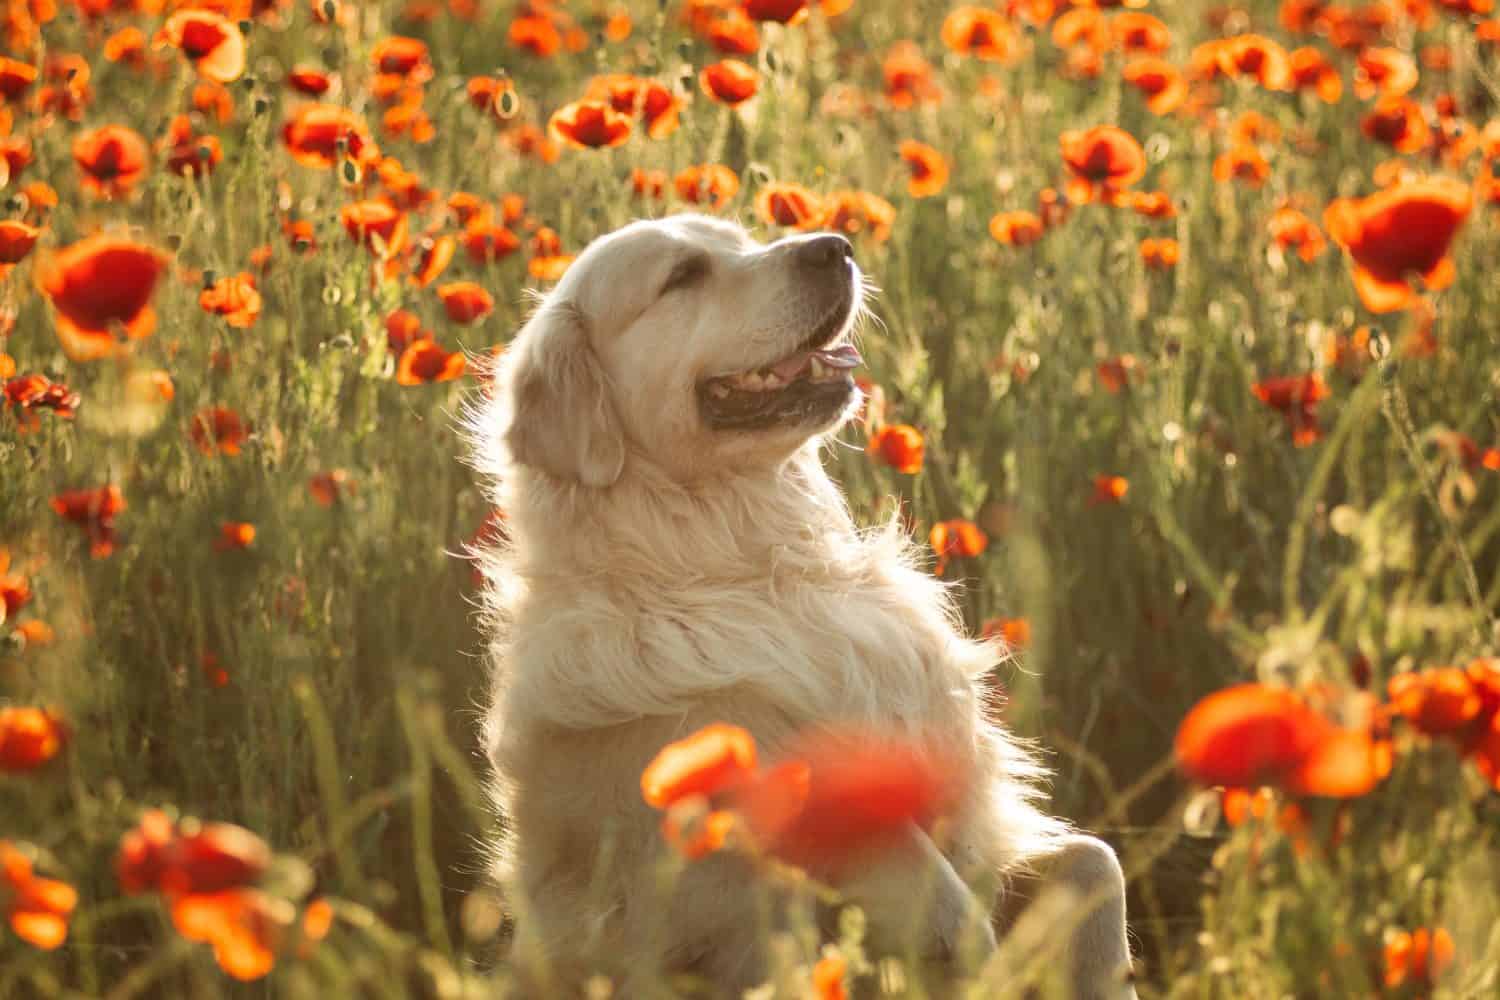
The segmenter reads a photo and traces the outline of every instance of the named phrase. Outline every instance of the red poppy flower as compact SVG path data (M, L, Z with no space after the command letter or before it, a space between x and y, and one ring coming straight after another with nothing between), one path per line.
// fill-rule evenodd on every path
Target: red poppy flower
M1018 618L995 618L985 621L981 627L981 638L989 641L998 640L1011 649L1024 649L1030 645L1032 631L1029 619L1022 617Z
M1415 153L1427 148L1432 139L1432 133L1427 124L1422 108L1415 102L1403 96L1388 96L1380 99L1372 110L1361 122L1361 130L1365 136L1403 153Z
M234 410L220 406L201 409L194 417L190 427L190 437L200 452L208 456L218 455L238 456L249 437L250 428L241 416Z
M1259 381L1252 386L1252 392L1263 404L1281 413L1286 419L1293 432L1293 442L1300 447L1312 443L1321 437L1321 430L1317 418L1317 404L1330 396L1330 390L1320 373L1310 373L1302 375L1289 375Z
M438 286L437 293L450 320L462 324L467 324L483 318L493 311L494 301L489 292L476 283L469 281L460 281Z
M663 748L642 772L641 789L646 803L657 809L667 808L689 796L717 794L752 775L756 769L756 748L752 736L742 728L722 723L715 723Z
M1343 88L1341 78L1337 70L1318 49L1310 46L1295 49L1289 56L1293 87L1299 90L1312 90L1324 103L1335 104L1340 100Z
M911 40L901 40L892 45L882 63L885 96L892 107L906 109L922 104L935 104L941 101L942 92L935 81L932 66L923 56L920 48Z
M466 225L459 239L469 258L479 264L488 264L503 258L518 250L521 244L519 237L507 227L479 218Z
M1168 237L1161 238L1143 238L1139 245L1139 251L1143 262L1148 269L1160 271L1171 270L1177 263L1180 257L1180 247L1175 239Z
M412 341L398 358L396 377L398 384L412 386L452 380L460 376L465 371L466 359L462 352L449 353L443 350L431 339L424 338Z
M727 59L707 66L701 72L699 78L700 86L705 94L715 101L735 107L756 95L759 85L759 75L754 68L738 60Z
M419 83L432 78L432 68L427 44L419 39L401 36L389 36L377 42L372 48L371 61L377 73L398 75L413 83Z
M1312 709L1303 699L1290 691L1259 684L1244 684L1224 689L1199 701L1182 721L1176 734L1175 749L1178 764L1190 777L1204 784L1248 788L1266 785L1283 788L1292 794L1344 798L1361 796L1375 787L1389 771L1390 747L1363 731L1341 728Z
M297 109L283 126L282 139L294 160L300 164L319 169L331 169L343 155L359 163L373 163L379 158L379 150L371 138L362 119L347 109L335 105L307 104Z
M1122 78L1145 96L1148 110L1155 115L1167 115L1179 107L1188 94L1187 82L1178 69L1166 60L1156 56L1138 56L1128 61L1122 69Z
M0 706L0 771L16 774L37 770L55 758L67 742L69 731L60 716L52 710L32 707Z
M946 185L949 174L949 166L945 157L932 146L912 140L905 140L898 145L898 154L905 163L910 173L907 190L914 198L925 198L940 193Z
M895 219L895 208L890 202L870 192L861 190L837 190L829 193L825 198L828 213L824 221L825 228L851 236L867 235L878 244L889 238Z
M1485 704L1480 690L1468 673L1460 668L1448 667L1396 674L1388 683L1388 694L1393 708L1417 730L1429 736L1441 736L1457 734L1470 727L1480 716Z
M755 203L758 215L768 224L791 227L803 230L818 229L824 215L824 208L818 195L800 185L789 183L771 183L764 186L757 195Z
M172 923L184 939L212 944L216 962L224 972L239 981L248 982L263 978L272 970L289 932L297 920L296 909L291 903L251 888L236 888L215 893L182 895L172 901ZM304 948L321 940L327 934L334 913L325 900L308 905L303 914L300 935Z
M1084 203L1094 200L1115 201L1122 190L1132 185L1144 175L1146 166L1144 153L1138 141L1127 132L1114 126L1099 126L1083 131L1066 131L1059 137L1063 163L1074 177L1068 184L1069 197L1074 201Z
M1288 90L1291 85L1290 57L1279 44L1261 35L1247 34L1223 40L1214 51L1220 71L1229 76L1250 78L1269 90Z
M32 65L9 57L0 56L0 99L11 101L23 95L36 81L38 74L38 68Z
M1368 46L1359 51L1354 81L1356 95L1365 101L1378 96L1399 96L1410 92L1419 82L1419 70L1410 55L1393 48L1374 46Z
M1282 249L1293 250L1305 261L1312 262L1326 250L1327 241L1313 220L1300 211L1284 206L1273 213L1268 226L1271 237Z
M557 110L550 119L548 128L551 135L576 148L606 148L620 145L627 141L631 132L631 119L617 111L610 104L600 101L576 101Z
M72 146L72 156L81 173L84 190L100 198L124 197L144 178L148 169L149 149L144 139L135 131L124 126L108 125L76 136Z
M409 275L411 282L418 287L427 287L440 276L451 262L459 244L453 235L443 235L435 238L430 237L422 240L416 247L416 257Z
M211 286L200 293L199 300L200 307L211 314L223 316L229 325L238 328L248 328L254 325L261 311L262 299L256 287L254 276L246 271L239 274L219 279Z
M992 237L1000 243L1013 246L1026 246L1037 242L1045 234L1045 228L1040 217L1030 211L1010 211L998 213L993 216L988 227Z
M665 192L669 179L664 171L656 170L646 170L638 167L632 169L631 180L631 186L633 194L639 197L661 199L665 197Z
M970 558L980 555L988 546L988 536L973 522L959 519L935 523L929 531L929 542L937 558L935 573L940 576L944 574L949 560L955 558Z
M238 78L244 73L246 58L245 40L237 25L222 14L205 9L187 9L178 11L170 17L157 37L159 42L179 48L203 77L225 84Z
M65 352L74 361L85 361L114 354L120 348L114 333L118 327L130 340L146 337L154 330L156 319L150 303L158 278L166 266L166 257L152 248L121 237L99 235L84 239L40 261L37 267L37 283L56 309L57 332Z
M407 230L406 215L385 199L369 199L345 205L341 211L341 220L347 233L371 251L385 257L395 256L404 248Z
M1384 983L1389 988L1395 989L1409 983L1430 987L1435 984L1455 959L1456 950L1451 935L1442 927L1430 929L1424 927L1412 932L1398 930L1390 933L1383 946Z
M1099 362L1096 366L1096 375L1102 387L1111 395L1117 394L1129 388L1132 381L1138 379L1142 374L1140 363L1134 355L1124 354Z
M114 519L127 506L119 486L111 484L95 489L83 489L68 491L53 497L50 502L53 509L63 519L79 525L85 529L91 542L91 556L96 559L108 557L115 550Z
M16 220L2 220L0 224L0 268L18 263L30 253L41 233L40 229Z
M1166 52L1171 46L1171 32L1163 22L1152 15L1136 11L1125 11L1115 15L1110 25L1116 44L1125 52L1159 55Z
M637 117L645 124L648 136L654 139L666 138L676 130L679 123L680 101L667 87L657 81L625 74L608 74L593 79L585 91L585 99L607 102L615 111L628 116Z
M746 16L754 21L796 24L807 17L809 0L740 0L740 6Z
M66 419L74 417L81 397L62 383L54 383L38 372L13 378L4 383L0 397L4 402L6 410L15 407L23 412L45 409L53 411L58 417Z
M313 97L322 97L332 87L332 78L329 73L315 67L300 66L287 73L287 85L299 93Z
M913 474L921 470L925 451L925 441L920 431L908 425L897 424L883 426L870 435L866 451L877 462L888 465L902 473Z
M137 826L123 835L114 864L120 887L126 894L157 892L166 895L209 894L251 885L258 881L270 865L271 850L259 836L239 826L218 822L204 823L194 819L172 820L164 811L153 809L144 812Z
M563 42L562 34L548 17L532 14L525 14L514 19L508 28L508 37L511 45L522 49L542 58L548 58L554 55L561 49Z
M1089 501L1089 506L1108 505L1116 505L1123 501L1129 490L1129 482L1125 477L1106 474L1099 474L1094 477L1092 491Z
M77 891L65 882L37 877L30 859L8 841L0 840L0 909L16 936L41 950L55 950L66 941L71 916L77 905Z
M941 39L946 47L957 53L972 55L982 60L994 62L1008 62L1020 52L1020 42L1015 28L999 11L966 5L956 8L946 16L940 30Z
M674 177L673 185L678 197L690 203L704 205L716 210L724 207L740 190L740 180L731 168L722 164L703 164L686 167Z
M1330 236L1346 250L1354 260L1354 283L1362 301L1372 312L1383 313L1411 307L1418 299L1412 275L1417 275L1429 290L1440 290L1452 283L1456 273L1448 248L1471 210L1473 199L1469 186L1455 180L1439 178L1402 184L1363 199L1338 199L1328 206L1323 219Z
M256 536L256 530L253 524L246 522L225 522L220 524L214 546L217 551L240 550L249 548L253 543Z
M1215 180L1220 183L1239 181L1253 188L1261 187L1270 175L1270 166L1256 146L1248 143L1240 143L1216 158L1212 170Z
M175 176L199 177L210 173L222 159L222 148L218 139L212 135L195 136L189 116L179 114L170 123L168 133L159 144L159 148L166 153L169 172Z
M356 484L345 469L334 469L326 472L314 474L309 480L308 485L309 493L317 504L325 508L331 508L346 495L354 492Z

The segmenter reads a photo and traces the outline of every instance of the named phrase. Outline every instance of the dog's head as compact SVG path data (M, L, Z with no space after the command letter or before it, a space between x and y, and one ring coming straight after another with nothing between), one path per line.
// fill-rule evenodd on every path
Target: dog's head
M781 461L813 437L837 427L852 411L858 395L850 372L861 360L847 339L862 304L862 279L847 239L829 234L794 236L763 246L736 224L694 214L632 224L592 243L572 265L509 348L499 384L509 411L502 436L513 460L565 480L605 487L618 479L632 450L675 476L689 477L721 469Z

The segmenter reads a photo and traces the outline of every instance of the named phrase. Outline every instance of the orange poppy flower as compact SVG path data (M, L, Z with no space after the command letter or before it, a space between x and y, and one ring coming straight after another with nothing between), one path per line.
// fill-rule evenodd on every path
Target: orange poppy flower
M803 230L817 229L820 225L826 212L819 196L801 185L790 183L771 183L762 187L755 200L757 213L767 224L785 226Z
M1154 115L1166 115L1177 109L1184 101L1188 93L1187 82L1175 66L1160 57L1148 55L1131 58L1122 69L1122 77L1125 82L1135 87L1145 96L1148 110Z
M166 257L148 246L120 237L99 235L87 238L40 260L35 271L38 285L55 308L58 337L67 356L74 361L86 361L115 354L119 348L114 331L121 329L129 340L147 337L155 328L156 317L150 303L158 279L166 265Z
M756 769L756 748L752 736L742 728L723 723L714 723L664 747L645 768L641 777L642 795L647 804L658 809L665 809L690 796L718 794L753 775Z
M8 266L16 264L29 255L43 230L16 220L2 220L0 224L0 266Z
M925 198L940 193L946 185L949 174L949 166L946 158L933 147L913 140L905 140L898 146L898 154L907 166L910 173L907 190L914 198Z
M534 14L523 14L512 21L508 30L508 38L511 45L542 58L549 58L562 49L563 37L557 26L547 17Z
M244 982L260 979L271 972L288 932L296 921L296 909L291 903L251 888L237 888L214 893L184 895L174 899L171 910L174 927L184 939L211 944L217 964L231 977ZM311 904L303 914L301 937L304 945L317 942L327 934L333 915L331 908L324 902Z
M1224 40L1214 51L1219 70L1229 77L1251 78L1268 90L1286 90L1291 88L1290 60L1286 51L1275 41L1260 35L1244 34Z
M1199 701L1181 722L1174 742L1178 766L1189 776L1203 784L1250 788L1266 785L1283 788L1291 794L1339 798L1358 797L1373 789L1390 771L1390 746L1362 731L1340 727L1313 710L1302 698L1290 691L1260 684L1243 684L1223 689Z
M253 326L261 312L262 298L256 287L254 276L246 271L219 279L200 293L199 300L200 307L211 314L223 316L230 326L243 329Z
M752 55L760 49L760 35L755 23L738 8L732 8L724 14L705 18L700 26L695 26L694 30L717 52L724 55Z
M198 177L211 173L222 159L222 148L218 138L211 135L196 136L188 115L177 115L171 122L168 132L159 145L159 149L166 153L168 170L174 176Z
M1161 20L1149 14L1133 11L1125 11L1115 15L1110 24L1115 43L1123 51L1130 53L1143 53L1158 55L1166 52L1171 46L1171 32Z
M424 82L432 77L433 72L427 44L419 39L402 36L387 36L372 47L371 62L377 74L399 75L411 83Z
M925 447L924 437L916 428L903 424L883 426L870 435L866 451L878 463L887 465L904 474L915 474L922 469Z
M942 100L942 92L935 81L933 68L923 56L920 47L910 40L902 40L893 44L883 59L882 68L885 97L892 107L906 109L922 104L936 104Z
M1142 239L1139 245L1139 253L1144 264L1149 270L1168 271L1175 267L1180 257L1180 247L1175 239L1168 237L1150 237Z
M1370 46L1362 49L1357 56L1354 86L1355 94L1363 100L1368 100L1378 96L1390 97L1403 95L1411 91L1419 82L1419 71L1415 62L1410 55L1393 48Z
M1252 188L1258 188L1264 184L1270 173L1270 166L1257 147L1248 143L1239 143L1215 159L1212 170L1215 180L1220 183L1239 181Z
M1314 221L1303 213L1287 206L1276 210L1271 217L1268 226L1271 237L1283 249L1295 251L1304 261L1312 262L1326 250L1327 242L1323 234Z
M294 160L300 164L318 169L331 169L343 155L361 164L374 163L379 157L379 150L371 138L362 119L343 107L325 104L306 104L297 109L283 126L282 139Z
M970 558L980 555L988 546L988 537L978 526L967 520L957 519L934 523L929 532L929 543L937 557L935 571L940 577L945 571L949 560L955 558Z
M673 186L679 198L693 204L705 205L715 210L723 208L740 190L740 179L730 167L715 163L689 166L677 174L673 181Z
M405 246L407 227L406 215L385 199L370 199L345 205L341 211L341 220L347 233L373 253L386 257L391 257L399 253Z
M620 145L627 141L631 132L631 122L629 117L617 111L609 104L601 101L576 101L557 110L550 119L548 129L552 136L577 148L606 148Z
M1078 45L1083 45L1096 54L1107 50L1111 42L1110 27L1101 10L1092 6L1077 6L1066 11L1054 21L1051 35L1054 45L1061 49L1068 49Z
M1281 376L1257 382L1252 387L1252 394L1266 406L1279 412L1284 416L1293 432L1293 443L1299 447L1313 443L1322 436L1317 417L1317 405L1330 396L1330 390L1320 373L1309 374Z
M1309 46L1295 49L1289 56L1293 87L1299 90L1312 90L1324 103L1333 104L1339 102L1343 89L1342 80L1337 70L1317 48Z
M13 378L4 383L0 396L7 410L14 406L24 412L45 409L53 411L60 418L68 419L74 417L81 397L62 383L54 383L38 372Z
M1031 644L1031 626L1028 618L992 618L983 623L981 627L981 638L988 640L1001 640L1006 647L1013 649L1024 649Z
M654 80L623 74L611 74L593 79L585 93L585 99L606 101L615 110L623 114L639 117L646 126L647 134L652 139L665 138L674 132L679 124L680 101L666 86Z
M148 169L149 149L144 139L132 129L117 125L108 125L77 135L72 146L73 158L82 175L81 179L84 190L98 198L124 197L144 178Z
M940 35L945 46L956 53L971 55L982 60L1001 63L1008 62L1019 54L1020 42L1016 29L1000 12L990 9L964 5L956 8L947 15L941 26Z
M864 234L879 244L889 238L895 219L895 207L883 198L870 192L861 190L839 190L826 194L827 216L824 222L826 228L852 236Z
M218 455L238 456L249 437L250 428L241 416L234 410L220 406L201 409L194 417L189 429L192 441L201 453L208 456Z
M773 22L791 25L799 23L807 17L809 0L740 0L740 8L748 18L754 21Z
M1089 499L1089 506L1108 505L1114 505L1122 502L1129 490L1129 482L1125 477L1106 474L1099 474L1094 477L1092 492Z
M1429 929L1424 927L1412 932L1400 930L1389 933L1383 946L1384 984L1393 989L1411 983L1421 986L1433 986L1453 962L1457 951L1448 931L1441 927Z
M32 65L9 57L0 56L0 100L12 101L22 96L35 82L38 76L38 68Z
M214 546L215 550L219 551L240 550L248 549L253 543L256 535L256 530L253 524L246 522L224 522L220 524Z
M1140 363L1134 355L1124 354L1099 362L1096 366L1096 375L1101 385L1107 393L1114 395L1129 388L1132 381L1140 378L1142 374Z
M1403 96L1387 96L1381 98L1361 122L1361 130L1365 136L1403 153L1415 153L1427 148L1432 139L1432 134L1426 122L1422 108L1415 102Z
M234 116L234 98L228 88L221 84L211 81L203 81L194 86L191 97L192 108L210 119L222 124L231 121Z
M321 97L331 89L333 80L330 74L316 67L299 66L290 71L286 78L288 86L298 93L313 97Z
M398 358L396 380L400 385L413 386L452 380L462 375L466 366L466 359L462 352L445 353L432 339L424 338L413 341Z
M468 257L478 264L492 263L509 255L520 248L520 238L505 226L477 219L466 225L459 239Z
M59 516L84 528L90 540L92 558L106 558L113 553L116 540L113 529L114 518L127 507L119 486L111 484L95 489L83 489L67 491L52 498L49 504Z
M489 292L475 282L469 281L458 281L437 287L437 293L443 304L447 317L455 323L468 324L486 317L493 311L494 301Z
M1480 691L1465 669L1446 667L1398 674L1389 681L1388 694L1393 708L1417 730L1429 736L1441 736L1457 734L1470 727L1479 717L1484 705Z
M1074 202L1083 203L1095 200L1115 201L1122 190L1132 185L1144 175L1146 167L1145 155L1138 141L1129 133L1114 126L1099 126L1083 131L1064 131L1059 138L1063 163L1073 176L1068 185L1068 195Z
M727 59L707 66L700 72L699 82L703 92L713 100L731 106L736 106L756 95L759 85L759 75L754 68L739 60Z
M661 199L665 197L665 192L669 179L664 171L633 168L631 176L631 185L632 193L638 197Z
M9 841L0 840L0 905L13 932L20 938L35 947L44 950L53 950L65 943L71 917L77 905L77 891L65 882L36 877L31 860Z
M148 809L142 815L138 825L122 836L114 867L120 887L127 895L155 892L170 896L210 894L257 883L271 863L271 850L255 833L233 824L185 819L175 821L160 809Z
M39 769L55 758L61 751L69 738L69 730L59 715L51 709L30 707L0 706L0 771L13 774L25 773Z
M245 40L237 25L222 14L205 9L186 9L173 13L157 36L158 44L166 44L180 49L201 75L216 82L225 83L238 79L244 72L246 60Z
M331 508L346 495L354 492L356 484L345 469L334 469L329 471L315 474L309 479L308 485L309 493L317 504L325 508Z
M1450 285L1457 274L1448 249L1471 209L1474 198L1468 185L1456 180L1436 178L1402 184L1362 199L1337 199L1326 208L1323 222L1330 236L1353 257L1355 288L1366 307L1377 314L1409 308L1418 301L1413 275L1419 276L1427 289L1437 291Z
M31 142L25 136L0 136L0 156L11 178L17 178L33 160L34 149Z
M416 259L409 276L412 283L418 287L426 287L438 278L447 268L456 252L458 243L453 235L442 235L434 238L430 237L423 240L418 244Z
M998 213L991 218L988 228L991 235L998 243L1014 246L1026 246L1037 242L1044 234L1045 228L1040 217L1029 211L1019 210Z

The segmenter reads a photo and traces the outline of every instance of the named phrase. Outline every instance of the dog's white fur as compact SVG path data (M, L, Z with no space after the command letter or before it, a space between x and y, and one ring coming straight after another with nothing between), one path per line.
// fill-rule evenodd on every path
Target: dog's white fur
M520 920L516 950L549 995L562 995L592 963L621 958L624 994L638 995L659 968L692 969L735 991L761 982L767 971L760 895L747 864L722 854L690 865L664 900L658 884L659 817L640 800L639 773L661 746L715 720L746 726L766 755L807 726L839 720L906 733L967 764L977 779L940 847L921 829L838 888L866 910L874 946L891 945L916 916L923 955L952 956L966 927L982 950L994 948L988 921L971 918L995 910L994 888L1020 872L1039 872L1090 900L1077 914L1066 964L1072 996L1128 998L1123 879L1113 851L1038 810L1040 769L1023 747L986 718L979 680L999 659L995 647L965 639L943 586L917 567L914 548L894 522L881 531L860 531L819 460L820 445L849 414L748 432L713 430L701 418L695 387L704 378L763 365L791 352L852 290L858 314L861 279L853 266L836 279L809 274L796 255L806 236L762 246L733 224L698 215L629 225L587 247L505 352L491 397L470 414L476 458L507 518L512 540L482 554L495 681L483 731L504 831L496 853ZM959 875L991 877L982 900ZM913 898L919 884L931 889L925 908Z

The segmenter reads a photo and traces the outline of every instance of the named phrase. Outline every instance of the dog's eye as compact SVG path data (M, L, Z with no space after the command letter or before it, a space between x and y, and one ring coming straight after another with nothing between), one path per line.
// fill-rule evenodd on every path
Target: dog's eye
M695 256L679 261L660 289L659 296L663 296L670 292L696 284L708 274L708 262L705 257Z

